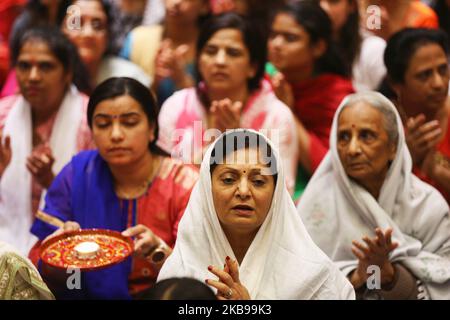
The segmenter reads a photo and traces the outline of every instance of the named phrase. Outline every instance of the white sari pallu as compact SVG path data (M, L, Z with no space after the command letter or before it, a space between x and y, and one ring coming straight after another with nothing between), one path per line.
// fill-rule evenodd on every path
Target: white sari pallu
M31 201L31 174L26 167L26 160L32 151L32 127L31 108L24 98L20 97L9 113L7 117L3 131L3 137L10 136L11 140L12 158L1 179L0 184L0 240L11 244L18 249L21 254L26 255L38 239L29 232L34 218ZM77 151L76 140L78 131L84 112L82 106L83 98L76 88L72 85L65 96L55 119L50 139L50 147L55 158L53 166L53 172L58 173Z
M254 132L269 142L277 160L278 177L270 209L265 220L258 231L239 268L240 281L248 290L252 299L354 299L355 295L353 288L345 277L331 261L313 242L307 232L298 214L284 183L284 174L282 168L282 162L277 150L267 138L253 130L246 130ZM200 171L200 178L193 190L186 210L179 224L177 240L173 252L164 264L160 272L158 281L173 277L191 277L203 281L208 278L216 278L207 269L208 265L222 266L226 256L236 259L233 251L220 224L213 204L210 169L210 161L213 144L208 150L203 160Z
M348 274L357 267L358 261L351 251L352 240L360 241L363 236L375 237L374 228L379 227L383 230L389 227L393 228L393 240L400 244L390 255L390 260L401 264L423 283L430 299L450 299L450 227L449 206L438 191L412 174L412 160L406 145L401 119L393 104L386 98L377 93L369 93L385 101L396 114L399 138L395 158L390 167L382 186L378 200L374 199L371 194L348 177L340 161L337 149L337 134L338 118L347 99L342 102L334 117L330 139L330 150L313 176L299 202L298 211L315 243L339 266L344 273Z

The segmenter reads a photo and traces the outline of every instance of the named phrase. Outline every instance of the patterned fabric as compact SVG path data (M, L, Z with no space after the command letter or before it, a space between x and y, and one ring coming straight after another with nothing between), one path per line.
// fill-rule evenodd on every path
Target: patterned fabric
M36 300L40 299L51 300L55 298L41 278L35 267L25 258L21 256L10 246L4 243L0 243L0 300Z

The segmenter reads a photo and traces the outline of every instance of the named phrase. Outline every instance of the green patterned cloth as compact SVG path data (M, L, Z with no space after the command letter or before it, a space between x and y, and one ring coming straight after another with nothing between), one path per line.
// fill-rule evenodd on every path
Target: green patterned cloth
M4 243L0 242L0 300L54 300L55 298L43 281L37 270L28 259L23 257L8 245Z

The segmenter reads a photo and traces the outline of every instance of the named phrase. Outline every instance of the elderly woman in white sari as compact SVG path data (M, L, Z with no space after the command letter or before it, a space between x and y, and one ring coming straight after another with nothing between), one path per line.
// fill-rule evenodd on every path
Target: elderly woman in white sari
M330 140L330 150L311 180L299 203L298 210L313 240L340 268L353 284L359 299L450 299L450 230L449 207L439 192L413 175L411 157L406 144L401 120L393 104L379 93L366 92L350 95L342 102L335 115Z
M178 237L173 252L161 269L158 280L174 277L192 277L202 281L214 288L218 298L231 300L250 299L354 299L355 295L351 284L325 254L313 243L296 211L295 207L285 186L281 160L277 151L267 138L253 130L236 129L223 134L208 150L201 165L200 179L193 190L186 211L179 224Z

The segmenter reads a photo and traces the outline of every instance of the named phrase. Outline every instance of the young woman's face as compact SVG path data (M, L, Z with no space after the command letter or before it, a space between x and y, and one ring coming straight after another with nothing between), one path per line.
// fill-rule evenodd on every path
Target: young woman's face
M353 0L320 0L320 4L323 10L327 12L328 15L332 22L333 31L338 32L343 27L347 20L350 14L356 10L355 4L354 4Z
M128 166L136 163L149 152L148 144L154 140L154 127L150 125L147 117L143 110L142 106L133 98L127 95L123 95L115 98L102 101L96 107L93 115L92 128L94 142L98 148L101 155L109 165L120 166Z
M256 75L256 67L251 64L249 51L244 42L243 37L240 31L236 29L221 29L212 35L212 36L201 50L198 63L200 72L210 92L224 93L236 91L247 85L248 80Z
M73 3L76 9L72 13L68 13L63 21L62 30L71 41L75 44L78 49L79 54L84 63L88 65L95 64L100 62L107 49L108 41L108 20L100 1L84 0L78 0ZM79 21L74 15L78 13L81 14Z
M260 161L259 151L255 148L249 149L241 149L232 153L226 157L225 163L217 165L212 174L212 190L214 205L220 222L225 232L253 233L257 231L264 221L270 208L275 187L274 179L272 175L268 175L268 167Z
M269 59L279 71L286 74L304 72L304 70L312 70L316 59L320 58L320 53L310 41L310 37L306 30L296 22L296 21L291 15L284 13L279 13L275 18L272 24L271 30L268 42Z
M45 42L38 40L29 40L23 44L19 54L15 68L17 80L23 97L28 101L33 109L37 111L41 110L45 111L48 108L54 107L62 102L65 93L72 80L72 73L64 69L63 65L53 53Z
M448 65L448 59L443 49L438 44L427 44L417 49L411 58L405 74L403 83L393 85L406 114L411 110L421 110L433 112L445 107L447 99L450 75Z
M395 159L396 146L389 141L389 137L385 129L383 115L380 111L363 102L359 102L344 109L339 116L337 138L337 149L342 164L347 175L352 178L363 186L374 185L381 185L379 182L384 180L389 167L389 162Z

